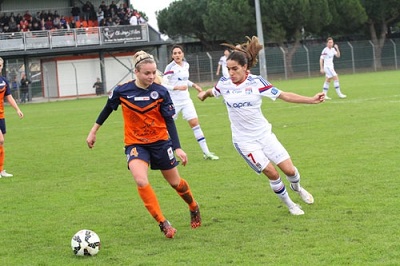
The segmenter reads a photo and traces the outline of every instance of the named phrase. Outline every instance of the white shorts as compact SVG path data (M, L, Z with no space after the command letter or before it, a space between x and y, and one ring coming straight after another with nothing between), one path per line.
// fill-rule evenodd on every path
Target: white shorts
M333 78L331 77L337 76L337 74L334 69L333 67L324 67L325 76L328 78Z
M274 133L269 134L271 135L265 137L262 139L256 140L249 142L238 143L234 143L234 146L239 153L245 160L253 170L259 174L266 168L270 161L276 165L290 158L289 154L277 138Z
M182 112L183 119L187 120L188 121L190 120L198 117L197 114L195 107L192 100L191 99L187 101L186 101L182 104L177 105L175 104L174 103L175 110L175 114L172 118L177 119L180 112Z

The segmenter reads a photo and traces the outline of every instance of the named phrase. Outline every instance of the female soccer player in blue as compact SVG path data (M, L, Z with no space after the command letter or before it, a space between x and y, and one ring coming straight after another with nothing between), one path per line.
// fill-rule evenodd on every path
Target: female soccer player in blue
M304 212L299 205L293 202L289 196L277 170L274 165L278 166L286 176L290 184L291 189L298 193L304 202L311 205L314 201L313 196L300 185L300 174L297 168L293 164L291 159L288 153L272 131L272 127L262 113L261 109L262 97L267 97L273 100L278 98L290 103L299 103L316 104L324 101L324 94L321 92L312 97L308 97L288 92L281 91L266 80L259 76L250 74L250 69L256 64L258 52L264 47L258 42L257 36L247 40L248 42L237 46L231 45L226 45L234 51L228 56L227 62L227 66L230 76L228 79L220 79L214 88L199 93L198 98L203 101L208 97L223 97L228 113L231 124L232 137L234 146L239 153L250 166L255 171L259 174L264 173L268 178L272 189L288 208L291 215L302 215Z
M176 153L184 166L188 161L186 153L181 148L176 128L173 118L175 111L171 98L166 88L160 85L161 81L157 75L157 66L152 56L140 50L134 55L134 68L136 79L120 85L115 88L92 128L87 138L88 147L93 149L96 139L96 133L111 113L121 105L124 120L125 150L129 169L136 183L139 194L147 210L159 224L161 230L167 238L173 238L176 231L164 216L162 212L155 193L148 180L148 166L155 170L160 170L166 180L189 206L191 219L191 228L198 228L201 224L201 218L198 204L194 199L188 184L179 174L177 167L178 163L174 155Z

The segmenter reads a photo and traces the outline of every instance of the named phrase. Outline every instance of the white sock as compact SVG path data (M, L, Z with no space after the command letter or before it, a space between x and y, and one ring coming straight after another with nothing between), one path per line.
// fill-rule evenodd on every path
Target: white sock
M334 86L336 91L338 95L341 95L342 94L340 89L340 85L338 80L335 80L334 82Z
M300 185L300 174L295 166L295 175L293 176L286 176L288 181L290 182L292 187L295 191L299 191L301 186Z
M200 146L204 154L209 154L210 152L207 145L205 137L201 129L200 125L199 125L192 128L194 135Z
M324 82L323 87L323 91L325 95L327 95L330 84L329 82Z
M278 180L268 180L270 181L270 185L272 189L275 193L282 201L284 203L290 208L294 206L295 204L290 198L288 193L287 192L284 184L281 180L281 178L276 179Z

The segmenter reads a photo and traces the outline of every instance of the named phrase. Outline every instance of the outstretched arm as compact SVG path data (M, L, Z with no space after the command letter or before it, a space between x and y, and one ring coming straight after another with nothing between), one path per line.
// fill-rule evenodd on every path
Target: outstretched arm
M283 100L287 102L294 103L316 104L317 104L325 101L325 94L322 92L318 93L314 96L312 97L304 96L297 94L289 92L284 92L282 91L278 98Z

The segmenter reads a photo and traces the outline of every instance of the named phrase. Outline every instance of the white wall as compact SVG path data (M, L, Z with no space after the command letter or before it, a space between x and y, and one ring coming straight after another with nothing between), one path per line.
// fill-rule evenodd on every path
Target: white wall
M86 95L95 95L95 91L93 85L98 77L101 78L100 62L100 58L79 58L66 60L62 58L58 59L57 58L52 61L42 61L44 92L45 97L74 97ZM130 71L133 67L132 55L125 56L105 57L104 61L104 65L107 84L106 91L108 92L114 88L117 85L133 79L134 75Z

